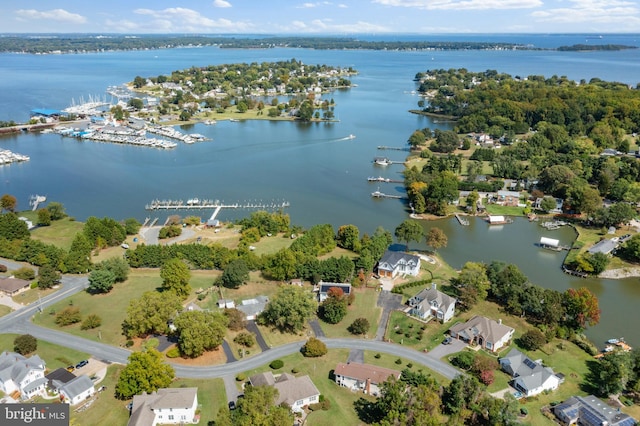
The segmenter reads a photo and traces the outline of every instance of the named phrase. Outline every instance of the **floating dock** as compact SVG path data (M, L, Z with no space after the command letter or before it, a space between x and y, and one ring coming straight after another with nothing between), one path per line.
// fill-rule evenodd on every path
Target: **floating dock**
M382 146L378 146L377 149L380 150L389 150L406 151L410 151L410 149L408 148L400 147Z
M541 223L540 226L541 226L548 230L556 230L563 226L568 225L568 223L564 221L554 220L556 221L549 221Z
M456 213L454 216L460 224L461 225L465 226L469 226L470 223L467 219L463 218L460 214Z

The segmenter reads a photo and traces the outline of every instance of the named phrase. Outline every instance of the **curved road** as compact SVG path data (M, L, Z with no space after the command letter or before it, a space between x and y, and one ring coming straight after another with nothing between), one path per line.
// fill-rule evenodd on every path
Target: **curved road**
M131 352L127 349L112 346L59 331L31 324L30 318L56 302L84 290L88 284L87 276L64 275L62 281L62 289L35 302L0 318L0 333L30 334L38 339L90 354L97 359L109 362L125 364ZM298 352L305 342L301 341L272 348L252 357L227 364L211 366L188 366L172 364L178 377L191 378L218 378L236 374L258 368L276 359ZM330 349L363 349L397 356L425 366L447 378L451 379L461 373L446 363L428 355L399 345L372 340L340 338L342 339L320 338Z

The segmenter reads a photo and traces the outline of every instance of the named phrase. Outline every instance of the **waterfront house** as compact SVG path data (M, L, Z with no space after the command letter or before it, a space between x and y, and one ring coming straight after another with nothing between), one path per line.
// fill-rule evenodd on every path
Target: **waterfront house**
M287 373L283 373L276 377L270 372L261 373L251 376L249 380L252 386L272 386L278 390L278 396L275 402L275 406L284 403L294 412L302 412L303 408L310 404L319 402L320 393L308 375L297 377Z
M402 376L400 371L380 367L367 364L353 363L338 363L334 371L335 381L338 385L348 388L353 391L362 391L366 394L377 396L380 394L380 385L392 376L397 380Z
M482 316L475 316L466 322L456 324L449 329L450 335L471 345L476 345L493 352L497 352L511 340L515 331L514 329L503 324L501 320L496 321Z
M585 397L581 396L574 396L553 407L553 412L562 424L570 425L577 424L587 426L632 426L638 424L637 420L627 414L623 413L618 409L608 405L603 401L591 395Z
M591 254L601 253L607 255L611 254L618 246L618 241L613 239L603 239L587 250Z
M25 280L19 279L12 276L10 277L0 277L0 291L8 296L12 296L17 294L22 291L28 289L30 282Z
M541 361L534 361L518 350L514 348L504 357L499 359L501 369L512 377L512 386L519 391L526 397L534 396L545 391L551 391L557 389L560 384L564 379L560 376L556 375L550 367L545 367Z
M86 375L81 375L77 377L58 388L61 401L65 402L71 405L75 405L91 397L95 392L94 382Z
M317 286L318 294L318 299L320 303L324 301L328 297L328 293L331 288L337 288L343 291L344 296L350 296L352 289L351 283L338 283L326 282L320 281Z
M403 252L400 252L387 250L378 263L377 270L380 277L387 278L394 278L399 275L406 275L417 276L420 271L420 257Z
M520 192L514 191L503 190L499 190L497 193L497 199L496 204L500 204L506 206L511 206L516 207L520 206Z
M255 298L243 300L242 301L240 306L239 304L236 308L245 314L245 318L250 321L255 320L258 315L263 312L266 306L269 301L268 297L264 296L258 296Z
M132 402L131 415L129 419L128 426L154 426L158 424L194 424L199 422L199 415L195 415L198 407L197 388L193 387L191 388L162 388L157 391L150 394L135 395Z
M431 288L424 289L407 301L411 307L410 314L425 320L432 318L436 318L443 323L447 322L453 317L455 310L456 299L437 290L435 283L432 283Z
M8 395L16 394L14 400L19 395L21 399L25 400L37 395L45 394L47 380L44 375L45 369L45 363L37 354L27 358L17 353L5 351L0 356L0 390Z

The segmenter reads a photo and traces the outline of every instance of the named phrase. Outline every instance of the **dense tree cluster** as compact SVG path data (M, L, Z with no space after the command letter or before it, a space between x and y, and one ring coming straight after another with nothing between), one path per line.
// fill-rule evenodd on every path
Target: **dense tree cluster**
M279 288L277 292L270 300L264 310L258 318L259 322L276 328L284 332L296 333L303 329L306 323L315 313L317 309L317 304L312 294L300 287L296 286L284 286Z
M278 390L272 386L253 386L247 385L244 391L244 398L239 399L235 410L231 411L224 405L218 413L215 423L216 426L260 426L283 425L293 424L294 420L293 415L289 407L277 406L275 404L278 394Z
M181 354L187 357L194 358L202 355L205 351L209 351L215 349L221 345L227 328L227 318L224 314L216 312L194 311L187 311L179 314L173 322L177 330L178 340L178 347Z
M153 348L142 352L135 352L130 355L126 366L121 372L115 388L115 394L118 399L128 399L143 392L150 393L169 386L175 377L174 369L169 365L163 362L163 355Z

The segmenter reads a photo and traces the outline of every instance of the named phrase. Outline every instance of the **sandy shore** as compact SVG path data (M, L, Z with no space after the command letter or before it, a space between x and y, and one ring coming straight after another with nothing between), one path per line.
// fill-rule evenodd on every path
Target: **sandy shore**
M603 272L598 276L599 278L616 279L626 278L633 277L640 277L640 267L633 267L631 268L624 268L608 270Z

